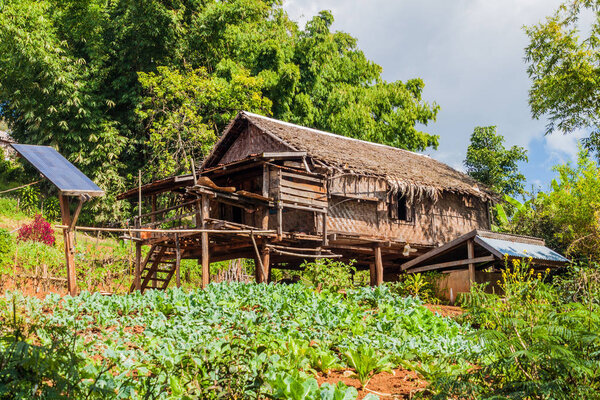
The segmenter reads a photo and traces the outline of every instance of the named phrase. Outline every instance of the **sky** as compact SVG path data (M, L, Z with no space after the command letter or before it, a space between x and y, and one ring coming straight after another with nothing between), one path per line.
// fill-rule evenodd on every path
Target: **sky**
M465 169L462 165L471 134L476 126L496 125L499 133L505 137L507 146L514 145L524 146L528 150L529 162L520 166L529 184L546 190L554 174L551 166L573 160L577 152L577 139L583 137L581 133L566 136L561 134L544 135L546 120L532 120L528 102L529 80L524 59L524 49L529 42L522 26L539 23L556 10L562 0L284 0L284 10L303 27L306 21L323 9L332 11L335 21L332 29L346 32L357 38L359 47L369 59L383 67L383 79L388 81L405 80L418 77L425 81L424 99L441 105L437 120L422 129L427 132L440 135L439 150L429 150L425 153L458 169Z

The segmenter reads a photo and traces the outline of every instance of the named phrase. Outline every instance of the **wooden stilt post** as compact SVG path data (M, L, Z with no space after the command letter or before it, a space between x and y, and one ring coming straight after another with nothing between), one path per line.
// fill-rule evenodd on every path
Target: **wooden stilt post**
M475 258L474 255L474 244L472 239L471 239L467 241L467 245L468 259L471 260ZM476 281L475 280L475 264L473 263L469 263L468 265L469 277L470 284L471 284Z
M176 285L179 289L181 286L180 263L181 259L181 252L179 239L177 234L175 235L176 253L175 267L176 271Z
M327 228L327 211L325 211L322 215L322 222L323 226L322 231L323 236L322 243L323 246L327 246L328 245Z
M371 263L369 264L370 274L370 286L376 286L376 274L375 263Z
M136 242L135 266L134 283L135 290L140 291L141 291L141 273L142 251L142 245L140 242Z
M374 246L375 266L376 285L378 286L382 284L383 282L383 269L382 254L380 244L379 246L378 244Z
M63 229L67 275L67 283L68 291L71 296L75 296L77 294L76 279L76 274L74 256L75 249L74 248L74 243L73 232L70 228L72 220L71 219L69 205L69 199L61 193L59 197L60 206L61 210L62 224L68 227Z
M202 288L206 288L210 282L210 273L209 250L209 240L207 232L201 232L202 254ZM201 206L201 211L202 227L205 228L206 226L206 221L209 217L209 199L207 195L202 195Z
M268 279L270 267L270 256L269 249L265 246L263 245L261 249L261 261L262 266L261 271L261 280L259 280L263 283L268 283Z

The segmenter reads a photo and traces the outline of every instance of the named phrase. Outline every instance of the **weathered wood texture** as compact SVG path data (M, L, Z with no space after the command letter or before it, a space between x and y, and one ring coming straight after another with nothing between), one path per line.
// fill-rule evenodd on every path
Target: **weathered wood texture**
M252 154L259 154L265 152L275 152L290 151L290 148L279 141L261 132L254 126L250 125L246 130L242 132L238 138L227 151L221 159L220 163L225 164L245 158Z
M68 228L63 230L65 253L67 276L67 283L69 294L73 296L77 294L76 277L75 263L74 254L75 250L74 243L74 235L71 229ZM70 214L70 205L69 198L63 194L59 194L60 209L61 209L62 224L66 226L71 226L72 218Z
M330 232L336 232L359 233L365 235L400 240L419 245L439 245L477 228L489 228L487 205L478 199L472 199L473 207L466 207L462 196L448 193L435 202L427 198L416 199L412 205L411 210L413 219L409 222L391 219L389 215L387 202L382 200L378 203L338 197L333 198L330 203L327 221L327 227Z

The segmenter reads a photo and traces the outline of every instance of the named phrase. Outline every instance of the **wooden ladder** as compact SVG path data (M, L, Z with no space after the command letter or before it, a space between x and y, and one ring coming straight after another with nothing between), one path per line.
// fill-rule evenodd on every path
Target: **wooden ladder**
M160 245L153 245L150 249L146 257L141 266L141 294L147 289L152 289L165 290L170 282L177 269L177 255L175 251ZM135 291L135 283L130 287L130 292Z

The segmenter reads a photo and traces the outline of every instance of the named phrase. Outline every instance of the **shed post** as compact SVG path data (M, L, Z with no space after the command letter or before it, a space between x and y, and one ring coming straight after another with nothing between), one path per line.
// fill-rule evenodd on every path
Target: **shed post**
M69 206L69 198L61 193L59 193L59 199L61 211L62 224L68 227L63 229L64 242L65 250L65 255L67 271L67 283L68 291L71 296L75 296L77 294L76 281L76 276L74 256L75 249L74 248L74 242L73 233L70 227L72 223Z
M201 260L202 264L202 288L206 288L210 282L210 273L209 250L209 240L207 232L201 232L202 254ZM209 217L209 199L207 195L203 193L201 203L201 215L202 229L206 228L206 221Z
M378 286L382 284L383 282L383 269L382 254L381 247L378 243L374 246L375 266L375 284Z
M467 247L468 259L471 260L475 258L474 255L474 244L473 239L469 239L467 242ZM473 263L469 263L468 265L469 277L470 284L471 284L476 281L475 280L475 264Z

